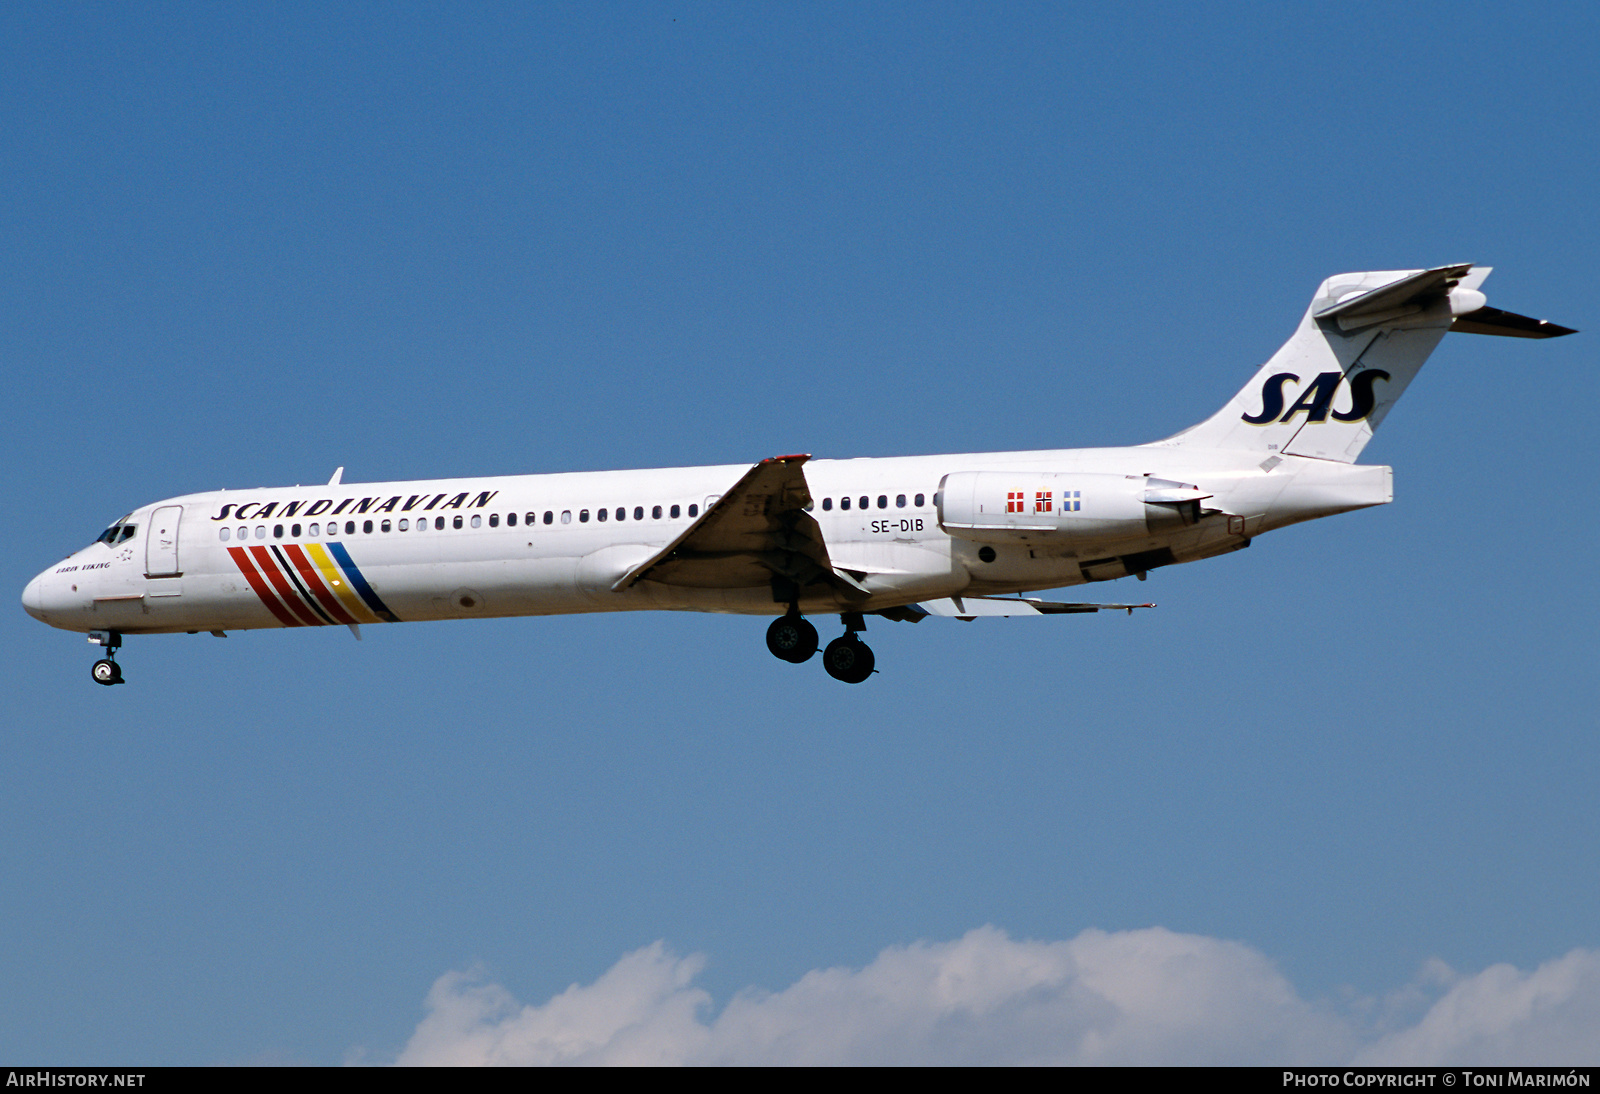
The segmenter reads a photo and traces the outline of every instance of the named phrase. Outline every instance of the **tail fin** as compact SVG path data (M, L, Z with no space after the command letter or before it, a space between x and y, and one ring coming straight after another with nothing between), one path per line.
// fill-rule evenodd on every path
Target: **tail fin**
M1351 464L1447 331L1547 338L1575 332L1570 329L1485 307L1486 299L1478 290L1491 268L1464 264L1417 271L1378 271L1337 275L1322 283L1293 336L1228 404L1206 421L1155 444L1161 446L1220 448L1307 456Z

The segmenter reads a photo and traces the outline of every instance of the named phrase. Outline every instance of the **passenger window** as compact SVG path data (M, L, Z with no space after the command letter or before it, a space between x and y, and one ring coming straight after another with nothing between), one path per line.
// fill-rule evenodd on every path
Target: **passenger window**
M458 530L463 528L463 517L458 514L453 517L451 522L452 528Z
M445 519L442 515L435 518L434 524L435 530L443 530L445 526Z
M508 527L513 527L517 525L517 513L509 513L506 518Z
M626 519L626 509L621 507L616 509L615 516L617 520L621 521Z
M572 512L569 510L564 510L561 514L561 523L566 524L570 524L572 520ZM549 514L547 511L546 518L546 523L549 523Z
M478 514L474 514L471 518L470 523L472 528L479 528L482 524L482 517Z
M545 511L543 518L543 524L550 525L553 521L553 511ZM570 512L563 511L562 523L570 523Z
M608 519L609 514L609 510L602 508L597 511L597 517L599 521L604 522ZM580 516L580 519L587 519L581 516Z
M365 534L371 534L373 531L373 523L371 520L367 520L362 523L362 532Z
M355 534L356 526L354 521L346 521L344 530L346 535L351 535Z
M644 518L644 510L642 506L636 506L634 510L633 517L634 521L642 521Z
M919 508L924 506L925 502L925 498L924 494L919 493L915 495L914 502L915 506Z
M851 499L848 497L842 497L840 500L840 506L841 510L849 510L851 507Z
M579 513L579 522L582 523L588 522L590 518L590 511L587 509L582 509Z
M697 504L691 504L688 508L688 516L692 518L698 516L699 512L699 508Z
M284 533L284 526L280 524L273 526L273 537L281 539Z
M491 528L499 526L500 521L499 514L491 514L489 517L489 525Z
M822 505L822 509L825 511L831 511L833 508L833 499L829 497L823 500Z
M859 507L864 510L869 508L869 497L865 496L859 497Z
M408 531L410 526L408 518L402 518L398 521L397 526L398 530L402 532Z
M237 538L241 540L248 540L248 528L242 526L237 529Z
M226 527L221 527L219 530L219 536L222 541L228 541L231 535L230 530Z
M905 508L907 505L907 499L905 495L901 494L896 496L896 501L895 503L897 508Z
M656 519L658 520L662 518L663 511L660 505L653 506L651 511L652 519Z
M669 514L670 518L675 519L679 518L681 513L681 507L675 504L670 507Z
M392 529L390 520L385 519L381 521L380 528L381 532L385 533L389 533Z
M290 534L292 538L300 538L302 534L302 525L296 524L291 527Z
M266 538L266 527L263 525L255 527L255 538L263 540Z

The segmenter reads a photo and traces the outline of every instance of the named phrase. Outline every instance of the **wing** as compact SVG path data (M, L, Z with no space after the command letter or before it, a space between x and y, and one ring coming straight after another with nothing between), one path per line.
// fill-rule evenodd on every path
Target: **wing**
M966 596L924 602L916 606L931 615L970 621L978 617L993 617L1089 613L1105 610L1126 610L1130 613L1137 608L1155 608L1153 603L1129 604L1067 603L1051 602L1027 598Z
M807 454L768 458L757 464L676 539L651 558L628 572L612 586L614 591L622 591L642 580L695 588L753 588L778 583L798 588L821 582L863 597L868 593L851 575L834 569L829 559L820 526L806 510L813 502L802 470Z

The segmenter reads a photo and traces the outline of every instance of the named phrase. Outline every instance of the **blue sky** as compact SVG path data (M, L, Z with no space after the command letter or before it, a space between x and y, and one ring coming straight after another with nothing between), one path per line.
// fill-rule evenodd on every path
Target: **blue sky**
M1271 534L1247 551L1101 590L1161 603L1139 616L871 625L881 674L855 689L771 658L756 621L684 614L419 624L344 632L136 638L123 651L129 687L94 688L85 643L11 611L0 625L6 712L0 750L0 1059L20 1063L385 1062L435 1045L463 973L539 1017L568 986L607 984L692 1020L661 1035L723 1059L752 1059L729 1001L788 1000L816 969L861 986L895 954L1038 965L1150 939L1219 958L1217 983L1266 983L1316 1022L1278 1041L1247 1037L1277 1020L1242 1010L1233 1059L1378 1053L1435 1028L1435 1000L1575 968L1561 1021L1575 1040L1515 1041L1503 1050L1572 1064L1563 1046L1600 1044L1600 927L1593 408L1600 396L1588 333L1554 342L1449 337L1362 458L1395 466L1396 504ZM802 450L826 457L1141 443L1206 417L1284 340L1321 279L1339 271L1483 262L1491 304L1593 331L1600 20L1591 5L1343 7L950 5L157 6L8 7L0 17L0 192L6 577L12 590L134 506L192 490L346 480L728 463ZM1133 1057L1195 1059L1197 1041L1155 1047L1131 1009Z

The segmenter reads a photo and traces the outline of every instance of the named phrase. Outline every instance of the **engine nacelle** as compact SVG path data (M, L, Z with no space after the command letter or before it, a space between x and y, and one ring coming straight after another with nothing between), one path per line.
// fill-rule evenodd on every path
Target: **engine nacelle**
M965 472L945 476L937 499L940 527L953 537L980 542L1062 544L1113 542L1174 532L1199 521L1201 500L1209 496L1195 486L1152 477L1095 473Z

